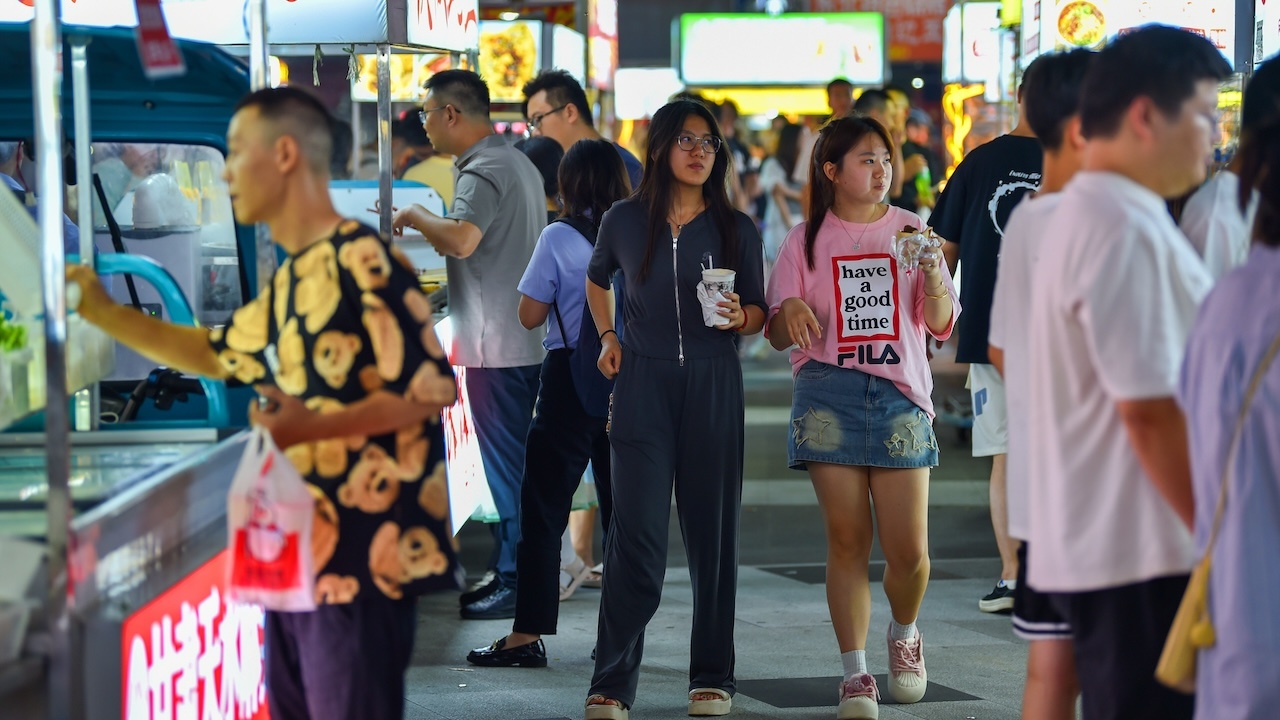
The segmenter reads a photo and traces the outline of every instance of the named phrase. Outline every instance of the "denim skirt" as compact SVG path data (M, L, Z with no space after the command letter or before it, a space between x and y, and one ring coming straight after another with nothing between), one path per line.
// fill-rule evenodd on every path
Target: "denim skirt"
M931 419L923 410L901 392L892 381L851 369L810 360L800 368L794 379L793 403L788 448L789 468L804 470L807 462L890 468L916 468L937 466L938 447Z

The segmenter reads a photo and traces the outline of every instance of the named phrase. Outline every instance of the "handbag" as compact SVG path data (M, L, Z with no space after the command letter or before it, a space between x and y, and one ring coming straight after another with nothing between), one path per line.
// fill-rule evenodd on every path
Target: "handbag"
M1240 442L1249 408L1263 377L1280 348L1280 335L1268 349L1255 372L1245 393L1224 463L1221 486L1211 531L1203 556L1194 568L1168 635L1155 672L1156 680L1172 689L1189 694L1195 691L1197 654L1200 649L1212 647L1216 641L1215 632L1208 604L1209 582L1212 555L1223 518L1231 472Z

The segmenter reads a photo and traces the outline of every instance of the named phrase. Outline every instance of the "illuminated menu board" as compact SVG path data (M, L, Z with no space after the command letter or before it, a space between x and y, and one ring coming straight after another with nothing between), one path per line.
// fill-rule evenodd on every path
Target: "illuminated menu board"
M1193 2L1173 2L1169 0L1023 0L1023 64L1027 64L1039 54L1072 47L1098 48L1114 37L1147 24L1161 24L1181 28L1205 37L1211 41L1234 67L1238 39L1235 32L1236 0L1197 0Z
M682 14L679 19L679 70L684 83L694 86L823 86L835 77L843 77L858 85L876 85L884 82L886 59L884 19L880 13L788 13L778 16L745 13L717 14Z

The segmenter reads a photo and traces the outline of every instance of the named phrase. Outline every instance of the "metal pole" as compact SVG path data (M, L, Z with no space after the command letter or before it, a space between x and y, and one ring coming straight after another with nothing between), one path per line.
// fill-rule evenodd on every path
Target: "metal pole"
M362 135L363 131L361 121L361 102L351 99L352 152L349 171L351 179L359 179L359 172L363 162L362 153Z
M247 10L249 14L250 71L251 87L254 91L270 85L268 32L266 0L249 0Z
M61 102L61 41L57 0L36 0L31 28L31 58L33 73L35 133L44 314L46 391L45 428L46 433L48 590L47 603L51 646L48 679L50 717L56 720L69 719L73 709L69 610L67 604L67 548L72 510L69 485L69 400L67 391L65 354L67 329L65 293L65 262L62 232L63 204Z
M80 239L79 255L82 263L92 267L94 263L94 247L91 141L92 141L88 76L87 46L92 40L83 36L71 37L74 133L75 138L78 220ZM99 429L100 415L100 385L96 383L87 390L88 418L84 423L77 412L76 429L93 431ZM82 403L78 401L77 406L78 411Z
M270 83L268 35L269 31L266 4L266 0L248 0L247 11L249 15L250 67L251 90L257 90L269 87ZM256 228L256 254L257 280L259 288L266 288L272 280L276 267L276 252L267 227L260 223Z
M386 44L378 44L376 49L378 137L378 146L380 231L383 236L389 239L392 234L392 193L393 175L391 141L391 101L390 46Z

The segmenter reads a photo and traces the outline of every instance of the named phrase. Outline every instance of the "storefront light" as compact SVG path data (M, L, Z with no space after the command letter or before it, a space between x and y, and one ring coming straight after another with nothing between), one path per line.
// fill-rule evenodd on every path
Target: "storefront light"
M912 78L911 85L913 88L918 90L923 88L925 84L923 78L919 77Z
M520 18L520 13L513 11L506 11L499 13L499 19L505 21L511 22L516 20Z

